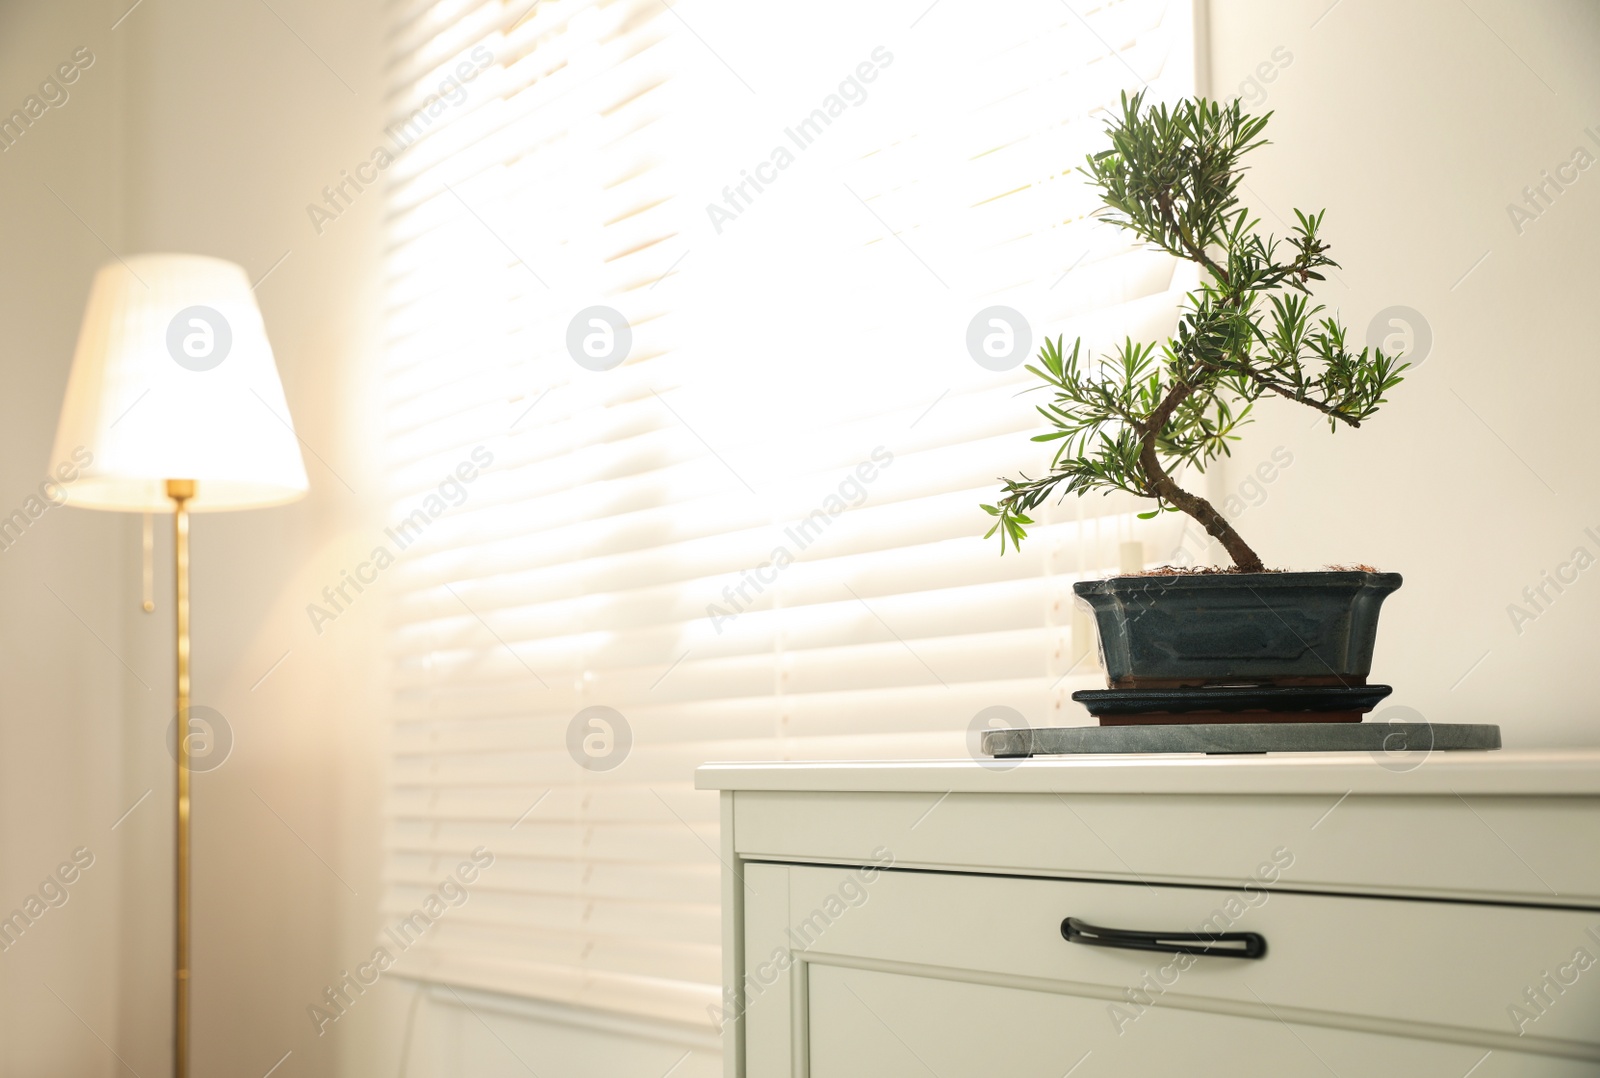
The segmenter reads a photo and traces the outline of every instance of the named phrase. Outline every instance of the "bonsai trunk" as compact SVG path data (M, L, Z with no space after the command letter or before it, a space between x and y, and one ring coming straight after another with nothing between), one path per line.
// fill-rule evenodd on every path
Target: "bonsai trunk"
M1161 466L1155 450L1155 433L1165 421L1166 415L1159 415L1159 422L1152 422L1141 443L1140 462L1147 478L1147 488L1150 494L1168 502L1198 521L1207 532L1221 544L1241 572L1258 573L1266 571L1263 561L1242 538L1227 519L1206 499L1182 489ZM1169 414L1177 402L1175 392L1158 412Z

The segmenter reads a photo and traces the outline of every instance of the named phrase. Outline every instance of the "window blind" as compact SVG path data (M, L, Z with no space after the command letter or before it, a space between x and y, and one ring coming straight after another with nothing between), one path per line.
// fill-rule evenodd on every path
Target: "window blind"
M385 916L395 923L425 911L400 968L421 978L674 1020L703 1022L720 997L717 801L692 789L692 769L704 760L964 755L975 714L1004 705L1036 725L1086 721L1068 694L1097 682L1089 627L1074 618L1070 584L1140 557L1166 562L1184 540L1170 519L1138 522L1128 498L1073 500L1049 509L1019 555L980 540L1000 476L1047 465L1025 371L981 367L967 338L1007 332L978 316L993 306L1019 313L1033 352L1047 332L1103 344L1169 330L1182 289L1171 259L1136 248L1091 216L1096 203L1075 172L1123 89L1172 99L1192 91L1192 24L1186 0L1010 3L977 15L955 3L868 13L834 0L787 12L763 35L740 4L650 0L457 1L401 4L390 39L395 144L388 175L387 328L383 382L391 479L393 722ZM603 371L579 364L586 342L615 346L620 331L582 315L601 306L625 319L626 361ZM494 856L456 906L436 899L442 877L479 846Z

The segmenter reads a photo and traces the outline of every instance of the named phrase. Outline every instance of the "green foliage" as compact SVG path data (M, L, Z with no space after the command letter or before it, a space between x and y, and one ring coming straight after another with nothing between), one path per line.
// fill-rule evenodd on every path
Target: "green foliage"
M1048 475L1007 479L999 504L982 506L996 521L987 534L1019 548L1034 509L1050 496L1121 490L1157 502L1147 518L1164 511L1187 511L1219 538L1242 567L1255 556L1207 502L1177 487L1170 473L1186 465L1199 471L1224 454L1262 395L1279 395L1323 412L1334 430L1341 423L1356 427L1376 411L1407 365L1377 349L1349 350L1345 326L1310 298L1310 282L1323 280L1322 268L1337 267L1320 235L1323 213L1294 212L1297 223L1284 238L1265 235L1238 196L1245 154L1261 146L1269 116L1246 116L1237 100L1228 106L1198 99L1144 109L1141 94L1122 98L1122 115L1107 125L1112 147L1090 156L1082 172L1103 195L1103 218L1152 246L1202 267L1200 287L1188 295L1174 336L1159 344L1128 341L1098 358L1084 354L1081 339L1065 349L1062 339L1046 340L1031 371L1052 392L1052 401L1038 409L1052 429L1032 440L1058 443Z

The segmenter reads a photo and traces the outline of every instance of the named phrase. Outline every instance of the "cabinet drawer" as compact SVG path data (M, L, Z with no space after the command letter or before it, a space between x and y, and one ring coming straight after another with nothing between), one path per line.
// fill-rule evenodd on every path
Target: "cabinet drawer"
M786 868L787 909L747 942L747 970L759 972L781 921L781 947L807 962L944 978L1099 999L1106 1030L1126 1034L1154 1011L1170 1007L1600 1061L1600 912L1297 893L1259 884L1235 890L1045 879L793 865ZM1267 942L1262 958L1188 956L1069 943L1061 934L1064 917L1107 928L1172 933L1223 931L1259 933Z
M747 859L856 865L870 859L880 844L893 849L897 865L955 872L992 872L1222 886L1249 876L1266 852L1287 842L1296 854L1293 883L1307 890L1431 897L1486 902L1542 902L1559 893L1563 904L1600 906L1600 799L1537 797L1378 796L1338 792L1310 795L1180 795L1158 787L1127 795L1079 794L1065 775L1059 794L737 791L734 852Z
M799 1063L748 1069L746 1078L871 1078L935 1075L943 1078L1299 1078L1594 1078L1597 1065L1584 1061L1321 1026L1172 1008L1153 1009L1122 1037L1103 1027L1102 1001L1052 993L820 965L808 966L806 1050Z

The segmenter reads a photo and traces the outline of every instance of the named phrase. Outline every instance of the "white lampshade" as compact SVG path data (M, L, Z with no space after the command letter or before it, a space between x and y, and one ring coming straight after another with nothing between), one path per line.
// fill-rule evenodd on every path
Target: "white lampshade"
M84 315L50 464L78 463L79 477L64 486L67 504L98 509L164 512L174 507L165 490L166 479L196 480L196 494L188 508L196 512L270 506L292 501L309 489L306 472L263 321L244 270L234 263L197 255L153 254L107 263L96 275Z

